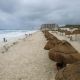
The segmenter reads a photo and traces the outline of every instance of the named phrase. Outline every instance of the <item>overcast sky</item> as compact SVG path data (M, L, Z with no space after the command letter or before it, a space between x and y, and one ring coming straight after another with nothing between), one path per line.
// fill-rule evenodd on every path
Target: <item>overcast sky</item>
M54 22L62 25L63 24L80 24L80 0L0 0L0 29L34 29L34 28L39 26L43 23L54 23Z

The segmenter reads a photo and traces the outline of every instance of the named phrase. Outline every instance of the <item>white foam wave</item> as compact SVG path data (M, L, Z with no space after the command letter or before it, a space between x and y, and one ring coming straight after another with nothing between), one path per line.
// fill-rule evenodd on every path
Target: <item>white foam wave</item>
M0 41L3 41L3 38L6 38L8 41L10 39L21 38L25 36L25 34L30 34L35 32L37 31L25 31L27 30L23 31L24 30L16 31L18 30L14 31L9 31L11 30L7 31L3 31L5 32L1 31L3 33L0 33Z

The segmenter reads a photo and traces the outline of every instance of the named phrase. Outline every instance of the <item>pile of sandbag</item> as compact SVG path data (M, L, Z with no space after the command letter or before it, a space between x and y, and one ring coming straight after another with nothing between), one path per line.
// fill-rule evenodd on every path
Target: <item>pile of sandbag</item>
M57 74L55 78L55 80L80 80L80 62L77 62L68 66L63 69L60 70Z
M55 36L50 33L48 32L50 31L45 31L43 32L47 40L48 40L44 48L44 49L49 50L49 54L48 54L50 59L56 62L56 63L60 63L58 64L60 67L65 64L67 65L68 63L70 66L73 66L73 68L71 69L75 69L74 68L73 64L74 65L78 63L77 62L78 62L80 61L80 53L68 42L64 40L60 40L55 37ZM60 72L58 72L56 76L56 80L63 80L67 79L65 80L80 80L80 78L76 79L78 78L73 78L71 79L72 76L74 75L71 73L69 73L69 75L68 74L68 69L70 69L70 67L66 68L68 66L64 66L66 67L59 68L63 70L61 71L60 69ZM65 79L64 76L62 76L62 74L67 75L67 76L65 76ZM77 65L78 67L77 71L79 69L80 72L80 69L78 65ZM70 77L71 78L67 78L66 77L68 77L70 74L71 76ZM65 68L65 73L63 69ZM76 74L74 70L73 70L74 72L74 74ZM80 73L77 75L76 76L80 75ZM80 65L79 63L77 64L79 64Z
M46 30L44 31L43 32L45 37L48 41L44 48L44 49L48 50L54 47L55 45L60 43L60 40L59 40L54 36L50 33L48 33L50 32Z
M47 40L49 40L58 39L50 33L48 32L50 31L47 30L43 31L44 35Z
M77 50L74 49L71 44L66 41L63 40L60 44L57 44L54 48L50 49L49 53L49 57L50 59L55 61L58 62L62 62L62 61L67 64L68 64L78 61L76 60L80 60L80 59L76 59L77 57L76 58L77 54L79 57L80 55L77 51ZM74 55L75 55L75 56L74 57Z
M47 42L44 48L44 49L49 50L49 58L54 61L57 62L61 63L62 62L66 64L71 64L75 62L80 60L78 56L80 56L80 55L76 49L68 42L64 40L60 40L54 36L50 33L48 32L50 31L45 31L43 32L48 41Z
M44 49L49 50L53 48L62 41L55 39L52 40L48 40L48 41L45 46Z

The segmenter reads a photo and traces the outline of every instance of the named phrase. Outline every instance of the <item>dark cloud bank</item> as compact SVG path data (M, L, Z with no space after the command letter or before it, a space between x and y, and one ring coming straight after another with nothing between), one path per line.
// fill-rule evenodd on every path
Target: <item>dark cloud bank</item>
M65 24L80 24L80 0L0 0L0 29L35 29L39 27L42 23L52 23L54 22L62 25Z

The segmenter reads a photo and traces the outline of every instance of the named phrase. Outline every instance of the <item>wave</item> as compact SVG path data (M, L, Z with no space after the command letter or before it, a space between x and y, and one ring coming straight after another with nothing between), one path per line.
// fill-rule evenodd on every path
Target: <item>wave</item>
M25 34L28 34L36 32L38 30L0 30L0 41L4 40L2 39L4 38L8 39L15 38L23 36L25 36Z

